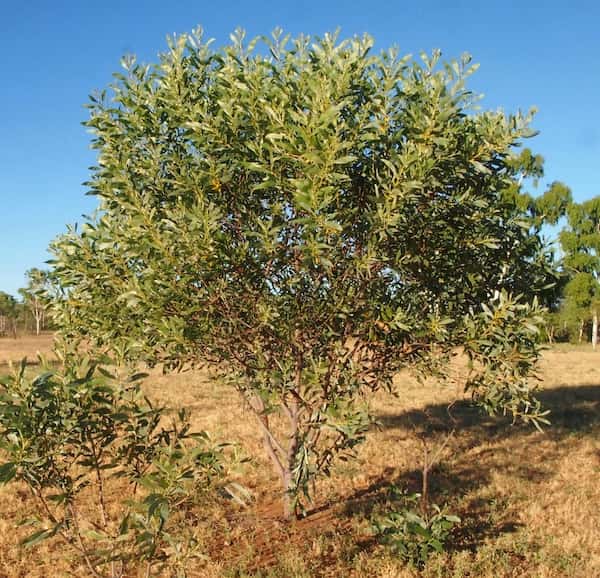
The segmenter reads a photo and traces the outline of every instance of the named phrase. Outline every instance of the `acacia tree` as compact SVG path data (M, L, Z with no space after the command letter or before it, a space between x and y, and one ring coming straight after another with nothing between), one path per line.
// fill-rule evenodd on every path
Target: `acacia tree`
M245 44L242 33L232 34L232 44L214 52L199 32L174 39L156 65L141 65L129 58L110 89L92 97L88 122L99 157L88 187L99 200L99 211L79 229L73 227L53 243L53 277L59 288L54 317L67 338L83 337L127 357L178 369L187 364L208 364L237 389L256 416L269 458L281 480L287 516L297 510L315 475L328 472L335 457L346 457L370 426L363 400L368 392L390 386L398 369L409 368L421 376L446 372L441 362L462 346L473 362L468 387L489 411L505 411L535 420L542 418L527 381L538 351L535 342L539 309L532 296L548 283L550 262L524 213L507 192L520 175L511 163L520 140L530 135L527 116L472 111L473 98L463 81L474 69L467 58L441 65L438 52L414 62L392 50L371 56L372 39L365 37L339 42L335 36L290 39L279 34Z
M592 324L592 344L595 349L598 339L598 312L600 308L600 197L596 197L580 204L573 204L568 211L568 225L560 234L560 240L564 255L564 264L571 277L565 288L565 300L563 306L564 315L567 319L575 317L579 323L579 341L582 341L585 324L591 320Z

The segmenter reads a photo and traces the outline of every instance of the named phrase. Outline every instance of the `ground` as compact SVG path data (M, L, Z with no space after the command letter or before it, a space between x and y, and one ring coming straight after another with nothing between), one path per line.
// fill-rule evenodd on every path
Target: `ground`
M452 385L418 384L406 375L397 376L398 396L378 394L372 408L379 422L358 452L358 460L337 466L331 477L317 484L317 498L306 518L290 525L281 523L276 481L262 456L260 440L250 415L232 391L211 382L202 371L166 376L154 373L148 381L147 392L150 397L176 407L183 406L192 409L195 427L208 430L215 439L239 442L241 454L252 456L252 461L239 467L238 481L250 489L256 500L246 509L232 505L206 515L203 549L209 558L197 562L188 574L192 577L230 576L313 577L327 576L370 577L600 577L600 353L585 347L557 346L545 352L541 364L541 401L551 412L551 424L543 432L502 419L483 416L462 398L459 375ZM433 557L422 572L404 565L375 540L370 530L372 517L391 509L390 488L419 491L424 450L432 455L448 437L447 443L430 475L431 499L462 519L444 553ZM64 549L59 543L47 543L34 550L22 550L17 541L27 531L14 525L34 507L21 486L0 487L0 573L1 577L88 576L85 570L64 558ZM0 339L0 374L8 370L4 362L51 351L51 335L38 338ZM449 413L448 404L456 399Z

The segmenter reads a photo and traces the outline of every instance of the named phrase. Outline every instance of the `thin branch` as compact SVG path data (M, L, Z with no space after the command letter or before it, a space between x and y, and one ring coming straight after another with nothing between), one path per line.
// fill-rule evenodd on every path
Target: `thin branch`
M287 454L284 449L274 436L270 430L268 418L264 413L265 408L264 403L257 395L252 398L246 398L256 417L263 434L263 442L266 450L280 477L282 484L285 484L286 478L286 470L281 458ZM281 457L278 454L279 450Z
M455 432L455 429L453 428L446 437L444 441L438 449L431 460L430 463L431 466L435 465L439 459L443 451L446 447L453 436Z
M94 565L91 560L88 552L83 542L79 525L78 518L77 510L74 502L71 502L68 507L72 518L76 537L78 543L83 557L89 570L95 578L106 578L103 574L99 573Z
M53 524L58 525L59 523L57 519L52 512L49 507L45 499L41 493L36 492L34 488L30 484L29 488L34 496L41 504L49 519ZM74 544L70 536L63 530L59 530L58 534L68 546L72 547L81 552L78 545Z
M269 430L268 419L266 416L257 414L258 421L263 432L263 441L268 454L277 469L283 485L286 481L286 471L282 462L277 453L276 448L281 450L284 456L285 454L280 445Z
M105 502L103 478L99 464L100 454L96 450L96 445L92 433L89 437L91 445L94 461L94 468L96 475L98 486L99 507L101 520L103 528L106 530L108 523L107 510Z

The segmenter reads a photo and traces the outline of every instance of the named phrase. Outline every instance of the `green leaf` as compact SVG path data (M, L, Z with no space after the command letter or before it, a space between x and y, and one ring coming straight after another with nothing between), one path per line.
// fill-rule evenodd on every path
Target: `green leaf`
M38 531L37 531L27 537L20 542L21 546L28 548L32 547L49 538L54 535L54 531L47 529L43 529Z
M0 482L5 484L13 480L16 476L17 472L17 465L11 462L8 462L0 465Z

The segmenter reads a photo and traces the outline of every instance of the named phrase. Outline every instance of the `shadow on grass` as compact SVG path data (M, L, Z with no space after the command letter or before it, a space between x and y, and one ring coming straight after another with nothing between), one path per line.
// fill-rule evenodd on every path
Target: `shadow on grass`
M446 404L428 405L422 409L403 412L399 414L378 416L378 421L383 429L395 429L410 432L416 429L422 431L427 437L450 431L454 428L458 431L471 430L479 434L488 436L498 434L505 438L531 431L530 426L519 424L511 425L511 419L504 417L490 417L467 400L461 400L450 407ZM600 385L580 385L539 390L536 395L544 408L550 410L549 418L551 423L545 430L550 434L557 433L561 434L591 429L600 424Z
M554 465L569 451L567 446L551 445L536 453L533 426L512 423L507 417L490 417L466 400L453 404L449 412L447 404L429 405L420 410L412 410L393 415L382 415L377 418L382 429L405 431L407 436L418 435L435 449L453 429L456 433L447 445L452 457L434 466L429 473L429 494L431 503L444 504L449 502L449 509L463 519L449 544L449 551L466 550L474 551L486 540L517 531L521 526L504 498L491 495L487 498L463 499L471 492L491 485L493 472L499 470L512 476L517 486L521 481L536 485L553 476L555 471ZM545 428L544 439L559 442L573 436L596 435L600 430L600 385L581 385L540 390L537 395L544 408L550 410L550 425ZM347 499L344 510L346 515L367 518L378 513L392 510L399 505L391 498L392 488L401 488L410 493L421 491L422 473L420 469L398 472L397 468L387 467L367 487L356 492ZM375 542L370 540L362 544L362 549L371 549ZM415 456L415 463L419 463L421 456Z

